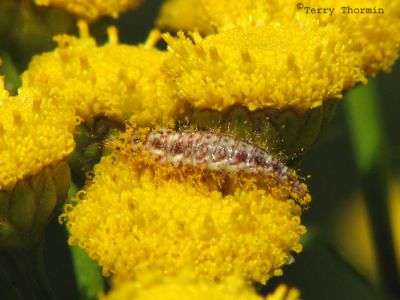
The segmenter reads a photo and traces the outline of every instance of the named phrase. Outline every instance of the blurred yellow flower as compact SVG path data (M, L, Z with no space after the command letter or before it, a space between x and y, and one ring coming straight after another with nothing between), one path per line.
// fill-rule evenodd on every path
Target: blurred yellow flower
M116 29L109 28L109 42L103 46L97 46L95 40L89 36L86 23L80 22L81 37L77 38L65 35L56 37L59 47L53 51L34 57L28 69L23 75L21 93L33 92L40 97L49 97L69 103L76 111L79 116L89 121L98 116L104 116L121 122L132 116L132 121L138 125L170 124L180 108L173 97L172 92L159 68L168 54L152 47L151 43L155 33L150 36L149 43L141 46L131 46L119 44Z
M283 25L276 23L255 27L239 27L202 38L198 33L193 33L190 39L181 32L175 40L169 34L163 35L173 55L166 59L163 68L180 99L187 101L196 108L209 108L220 111L238 104L246 107L251 111L268 107L283 109L291 108L301 112L321 105L325 99L341 98L344 89L352 87L356 83L365 81L361 68L361 61L356 53L351 51L351 41L334 26L319 27L315 22L309 21L300 26L294 22L290 24Z
M88 20L93 20L103 16L111 16L117 18L119 14L129 9L136 8L141 2L141 0L94 0L96 1L78 0L33 0L37 5L44 6L49 6L58 7L66 10L73 14L75 14Z
M334 238L337 242L339 249L350 262L353 265L365 276L377 284L379 284L379 277L376 262L372 238L372 234L364 201L361 195L357 194L349 202L338 214L337 223L334 227ZM391 222L393 233L393 237L396 250L398 267L400 268L400 179L392 181L390 185L390 201L389 205Z
M218 283L210 283L199 279L193 274L186 271L175 277L168 277L161 274L152 274L143 278L139 278L138 281L131 281L115 287L107 296L100 297L103 300L131 300L135 299L140 300L150 299L154 300L161 299L170 300L179 298L181 299L202 300L206 299L213 300L226 300L230 299L235 300L260 300L264 299L269 300L300 300L300 294L298 290L293 288L289 289L284 285L278 286L275 292L266 297L258 296L252 288L245 284L243 280L236 276L232 276Z
M200 5L203 9L203 14L207 16L210 23L220 31L231 29L238 26L240 27L245 26L258 26L268 24L271 20L271 16L279 1L263 0L250 0L236 1L222 0L217 2L210 0L199 0ZM287 5L284 9L288 10L291 6L295 7L295 5Z
M203 33L210 33L214 31L212 26L209 24L206 16L203 12L203 10L199 1L193 0L169 0L164 2L160 10L160 14L157 20L157 25L162 28L177 31L183 30L188 31L192 30L196 28Z
M104 157L95 167L93 183L80 193L76 205L66 207L67 226L71 235L69 244L78 245L102 266L104 275L114 275L118 278L139 278L154 268L168 274L175 274L187 265L193 266L197 274L209 281L220 279L237 272L248 280L253 280L265 283L271 276L283 274L281 268L293 260L291 252L299 252L303 249L298 239L307 231L300 221L302 209L284 193L275 192L272 194L263 189L252 186L246 188L236 185L221 187L219 182L210 176L204 177L196 173L172 172L124 159L122 155Z
M3 79L1 79L0 86L0 190L11 190L19 180L36 174L46 167L54 165L66 158L69 153L74 149L75 143L73 137L73 132L78 120L70 109L64 105L55 105L48 99L34 97L28 94L11 97L5 89Z
M169 0L164 3L160 11L159 24L162 27L174 29L176 31L181 30L188 31L196 29L203 33L211 33L216 30L220 31L230 29L237 26L257 26L266 24L271 21L272 14L279 10L278 7L282 7L287 15L289 9L295 10L296 5L285 3L280 3L283 1L259 0L250 0L236 1L222 0L217 2L210 0L201 0L197 1L191 0Z

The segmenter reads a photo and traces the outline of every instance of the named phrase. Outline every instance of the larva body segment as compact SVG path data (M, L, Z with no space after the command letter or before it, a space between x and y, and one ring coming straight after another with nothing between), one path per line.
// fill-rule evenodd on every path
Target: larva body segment
M290 195L297 201L305 207L308 207L311 198L306 185L300 182L295 171L289 168L276 156L270 153L266 150L252 143L238 139L228 135L202 131L187 131L177 132L170 130L160 130L144 133L139 135L134 133L131 137L131 142L132 150L136 152L146 151L155 162L160 164L171 165L176 168L180 168L186 166L214 171L230 173L241 173L270 178L274 181L289 189Z
M289 181L293 171L286 167L278 158L256 145L227 135L201 131L190 131L176 132L169 130L161 130L147 133L140 146L149 153L158 162L162 164L170 164L178 168L184 165L202 168L215 171L240 172L251 174L257 174L272 177L283 183ZM139 140L132 138L132 146L134 150L138 148Z

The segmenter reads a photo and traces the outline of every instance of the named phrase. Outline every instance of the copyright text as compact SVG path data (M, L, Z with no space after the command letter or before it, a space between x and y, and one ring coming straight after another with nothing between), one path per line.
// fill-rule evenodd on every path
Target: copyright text
M384 9L380 7L359 7L343 6L339 8L329 7L316 7L306 6L302 3L297 3L297 9L303 11L307 14L325 14L331 16L336 13L347 14L384 14Z

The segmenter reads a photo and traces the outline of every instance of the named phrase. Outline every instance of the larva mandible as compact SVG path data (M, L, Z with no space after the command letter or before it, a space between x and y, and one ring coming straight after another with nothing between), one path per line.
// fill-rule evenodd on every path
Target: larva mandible
M279 183L288 184L293 192L297 194L299 198L305 197L308 193L306 187L298 179L295 171L289 168L276 156L270 153L266 150L252 143L238 139L228 135L202 131L187 131L177 132L170 130L163 129L145 134L143 138L133 134L131 141L132 149L137 150L140 148L148 152L153 159L158 163L165 164L170 164L177 168L184 166L200 167L213 171L220 171L253 174L271 177L277 180Z

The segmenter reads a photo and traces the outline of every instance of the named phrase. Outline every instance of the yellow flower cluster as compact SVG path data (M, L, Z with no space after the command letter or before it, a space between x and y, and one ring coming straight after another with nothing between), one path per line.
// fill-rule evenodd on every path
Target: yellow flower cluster
M127 10L132 8L136 8L141 2L141 0L96 0L94 1L82 0L34 0L37 5L44 6L49 6L58 7L66 10L72 13L89 20L94 20L100 17L105 16L111 16L115 18L119 16L119 14Z
M313 14L309 11L297 8L297 2L285 0L272 1L268 0L250 0L236 1L222 0L217 2L210 0L200 0L197 4L197 8L192 10L192 14L188 14L184 24L179 24L184 30L195 29L193 20L200 17L205 20L220 32L237 27L251 27L277 23L285 26L295 20L302 27L306 19L316 19L322 28L331 23L335 26L352 41L352 49L362 58L364 71L368 74L375 74L381 70L388 71L399 55L400 33L400 1L382 0L375 1L367 0L347 1L339 0L319 1L315 0L309 1L304 1L304 7L315 8L336 8L332 15L323 13ZM343 13L342 7L359 8L383 8L385 14L365 13L354 14ZM168 24L169 27L176 28L177 25L172 13L162 15L163 24ZM175 14L181 14L181 9L178 0L173 0L168 5L168 11L175 11ZM192 15L192 20L188 19Z
M13 188L20 179L36 174L47 166L54 165L65 158L73 149L75 145L73 137L73 131L78 121L72 111L64 105L55 105L49 100L45 100L29 95L10 97L4 87L4 83L2 78L0 85L0 190L9 190Z
M219 283L211 283L200 280L191 273L184 272L175 277L166 277L161 274L152 274L133 282L128 282L114 288L107 296L101 297L102 300L146 300L150 299L155 300L159 299L172 300L177 299L177 294L183 299L202 300L206 299L213 300L260 300L264 299L269 300L300 300L300 292L296 289L289 289L284 285L278 286L276 290L265 298L258 295L237 276L232 276Z
M144 164L134 164L120 156L107 156L95 168L95 175L93 181L80 195L76 206L66 208L67 226L71 235L69 242L73 245L79 245L96 261L102 266L105 275L114 275L118 278L139 278L151 270L156 269L168 274L175 274L188 265L193 267L199 276L209 281L220 279L237 272L246 279L265 283L271 276L283 274L281 268L292 261L291 251L300 252L302 248L298 238L307 230L300 223L301 208L294 201L276 193L272 194L263 189L255 187L245 189L238 185L224 190L209 177L199 179L196 174L186 173L181 175L161 172Z
M180 99L187 101L196 108L209 108L220 111L237 104L245 106L251 111L268 107L280 109L293 108L302 111L322 105L322 100L340 98L344 89L349 88L358 82L365 82L361 68L361 61L356 53L349 51L351 42L333 26L320 27L312 21L300 28L295 22L284 26L276 23L254 27L239 27L202 38L198 33L193 33L190 40L181 33L176 40L167 33L164 37L174 55L166 59L163 70L168 76Z
M200 32L205 33L210 33L214 31L213 27L209 24L199 1L193 0L169 0L165 1L161 9L160 14L157 21L157 25L162 28L178 31L182 30L187 31L197 28Z
M98 48L94 39L90 37L85 23L80 22L81 37L77 38L65 35L57 37L58 45L56 50L34 57L28 69L23 75L22 94L27 91L36 93L39 97L50 98L69 103L76 111L77 115L89 121L98 116L105 116L111 119L122 121L132 116L131 121L139 125L165 125L171 123L180 108L173 98L172 92L159 68L168 53L156 49L147 44L139 46L129 46L119 44L116 30L112 28L109 31L109 43Z

